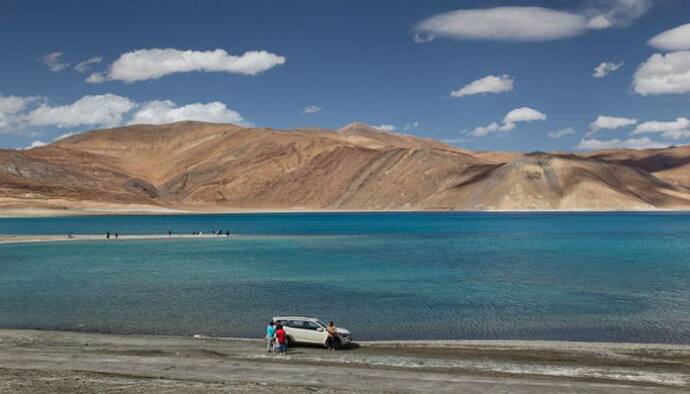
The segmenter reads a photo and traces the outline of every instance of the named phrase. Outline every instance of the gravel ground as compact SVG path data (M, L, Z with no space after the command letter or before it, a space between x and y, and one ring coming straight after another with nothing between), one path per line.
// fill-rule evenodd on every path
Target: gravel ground
M0 330L0 393L122 393L309 392L331 393L342 392L395 392L534 393L690 393L690 347L677 345L609 344L515 341L367 342L331 354L318 347L291 348L287 357L265 353L261 340L107 335L80 333L22 330Z

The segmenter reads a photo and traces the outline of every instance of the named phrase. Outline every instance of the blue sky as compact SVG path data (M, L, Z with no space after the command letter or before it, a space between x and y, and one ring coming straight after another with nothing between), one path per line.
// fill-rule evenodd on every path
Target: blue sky
M28 147L34 141L49 142L64 134L139 121L157 123L186 117L235 122L284 129L313 126L336 129L356 120L410 134L445 140L462 147L487 150L572 150L621 146L648 147L690 143L690 59L690 25L648 43L655 36L690 22L690 2L679 0L467 1L418 1L414 0L348 1L66 1L0 0L0 148ZM600 78L593 77L594 68L605 61L617 69ZM464 92L481 92L453 97L450 93L479 80ZM74 66L88 59L95 59L79 72ZM172 66L162 64L171 58L178 60ZM309 105L321 109L305 113ZM264 52L242 57L249 51Z

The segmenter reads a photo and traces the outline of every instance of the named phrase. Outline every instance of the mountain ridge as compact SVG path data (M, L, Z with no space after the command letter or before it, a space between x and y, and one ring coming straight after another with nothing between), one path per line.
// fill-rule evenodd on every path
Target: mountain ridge
M337 130L313 128L282 130L225 124L185 121L161 125L135 125L91 131L71 136L42 147L26 150L0 150L0 208L9 209L43 208L64 210L88 208L138 206L196 211L249 209L264 210L586 210L690 209L690 147L686 146L657 150L614 150L586 153L549 153L477 152L448 145L439 141L385 131L356 122Z

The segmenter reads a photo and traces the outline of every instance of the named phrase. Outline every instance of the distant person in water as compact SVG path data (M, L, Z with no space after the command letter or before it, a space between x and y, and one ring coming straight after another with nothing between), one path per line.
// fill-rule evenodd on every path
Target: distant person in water
M276 333L275 324L272 320L267 324L265 336L267 343L267 352L272 352L275 348L275 339L276 341L275 335Z
M169 237L171 237L172 233L172 232L169 228L168 233Z
M119 233L115 233L115 239L118 239L119 237Z
M278 346L278 353L281 354L285 355L287 352L287 339L286 334L281 324L277 324L276 327L275 335Z
M230 236L230 232L228 231L225 232L226 237L229 237Z
M326 343L327 343L328 352L329 351L334 351L336 350L337 340L337 329L333 321L329 321L328 325L326 330L328 335Z
M106 232L106 239L110 239L110 232Z

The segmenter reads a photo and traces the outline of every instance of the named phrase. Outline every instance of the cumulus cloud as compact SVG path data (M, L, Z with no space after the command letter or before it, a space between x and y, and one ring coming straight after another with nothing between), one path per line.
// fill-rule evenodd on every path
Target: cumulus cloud
M623 62L619 63L607 62L603 62L594 68L594 73L593 71L592 77L597 78L602 78L613 72L617 70L623 66Z
M228 123L245 124L247 123L238 112L228 108L224 103L219 102L201 103L197 103L181 106L177 106L173 101L167 100L155 100L143 104L142 106L133 116L129 124L160 124L188 120L221 123Z
M15 114L25 109L29 105L43 99L41 96L29 96L25 97L13 96L0 96L0 113L9 114Z
M495 132L502 131L509 131L515 129L515 124L513 123L500 124L496 122L493 122L486 126L481 126L477 127L470 131L466 132L467 134L472 136L479 137L487 135Z
M407 131L418 128L419 126L419 122L415 121L413 122L411 122L404 125L403 128L404 131Z
M653 133L660 133L663 138L668 139L677 140L683 138L690 138L690 119L683 117L679 117L673 121L649 121L641 123L637 126L633 132L633 134Z
M626 26L646 12L652 5L651 0L599 0L596 7L585 8L580 12L561 11L542 7L524 7L520 6L477 9L463 9L442 13L423 20L415 27L414 42L428 42L438 37L461 39L521 41L547 41L577 36L591 29L601 29Z
M168 49L142 49L122 54L116 61L111 64L108 71L104 73L93 73L87 78L87 82L98 83L108 80L118 80L126 82L133 82L160 78L169 74L198 71L213 72L223 72L250 75L255 75L285 63L286 58L266 51L250 51L238 56L230 54L224 50L218 49L211 51L202 51Z
M63 62L60 60L63 55L63 52L52 52L54 53L47 54L38 59L40 61L47 66L50 70L54 72L58 72L63 70L69 66L69 63Z
M396 128L395 126L387 124L382 124L378 126L372 126L378 130L390 132L395 130Z
M39 140L35 140L28 146L24 148L21 149L26 150L28 150L39 147L47 145L47 143Z
M657 35L648 41L648 44L661 50L672 51L690 50L690 23L688 23L663 32Z
M594 122L590 123L590 129L592 133L605 129L616 129L633 125L637 124L637 119L631 118L599 115Z
M39 133L22 129L24 121L21 112L26 110L30 106L31 106L45 99L40 96L29 96L25 97L13 96L0 96L0 134L11 134L35 137L41 133Z
M653 5L653 0L598 0L593 7L584 9L583 14L589 17L588 27L594 29L603 29L613 27L624 27L629 25L647 12Z
M128 98L119 96L112 94L104 94L102 95L88 95L83 97L71 104L59 106L52 106L44 104L26 114L25 118L28 124L38 126L56 126L59 128L66 128L80 126L115 126L121 124L125 114L134 108L136 104Z
M480 137L497 132L504 132L513 130L516 126L516 123L522 122L543 121L547 119L547 115L531 108L527 107L522 107L514 109L507 113L501 123L493 122L486 126L477 127L471 130L465 130L464 132L469 135L476 137Z
M312 105L304 108L303 113L306 114L311 114L319 112L323 109L322 108L314 105Z
M653 141L650 139L645 137L643 138L635 138L623 140L619 139L606 140L590 139L582 139L576 148L589 150L612 149L617 149L621 148L630 149L643 149L664 148L670 145Z
M92 127L114 127L126 124L140 123L157 124L188 120L222 123L232 123L248 126L252 123L247 121L238 113L220 102L196 103L180 106L169 100L156 100L143 103L138 103L128 98L112 94L87 95L69 104L59 105L50 104L46 98L38 96L23 97L11 96L0 96L0 134L13 134L28 137L36 137L45 134L42 130L36 131L30 129L38 127L55 127L65 129L83 126ZM56 141L77 134L79 131L68 131L52 140Z
M514 79L505 73L504 75L498 76L490 75L472 82L457 90L452 91L450 95L457 98L472 95L487 93L498 93L512 91Z
M679 51L666 54L654 54L648 59L640 65L634 75L633 83L633 87L636 92L642 96L664 94L681 94L690 92L690 51Z
M96 56L85 60L79 63L74 67L75 71L80 72L78 73L83 73L89 70L94 64L98 64L102 62L103 58L101 57Z
M551 131L547 133L548 138L553 139L559 139L565 136L569 135L576 134L576 131L571 127L567 128Z

